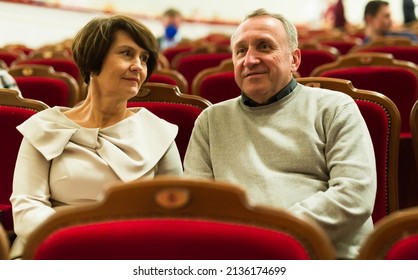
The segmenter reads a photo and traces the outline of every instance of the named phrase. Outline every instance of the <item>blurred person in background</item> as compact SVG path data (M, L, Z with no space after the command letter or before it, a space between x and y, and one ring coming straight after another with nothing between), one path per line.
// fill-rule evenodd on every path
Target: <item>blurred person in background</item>
M164 35L157 38L158 43L160 51L161 51L167 48L172 47L176 45L183 40L179 29L183 21L183 17L179 10L171 8L164 12L161 19L164 29Z
M365 32L365 37L362 43L367 43L372 40L381 37L393 36L404 37L408 38L417 43L418 38L415 34L408 32L397 32L392 30L393 22L391 16L391 12L389 2L385 1L369 1L366 5L364 10Z

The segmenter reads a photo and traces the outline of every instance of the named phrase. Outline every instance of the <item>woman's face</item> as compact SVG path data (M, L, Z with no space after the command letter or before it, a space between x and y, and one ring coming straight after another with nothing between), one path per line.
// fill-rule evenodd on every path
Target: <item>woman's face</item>
M147 61L149 57L149 52L137 45L130 35L126 32L121 30L116 32L114 41L104 59L100 73L97 75L92 73L91 85L95 91L99 91L102 96L106 96L119 97L127 100L137 94L142 84L145 80L147 76Z

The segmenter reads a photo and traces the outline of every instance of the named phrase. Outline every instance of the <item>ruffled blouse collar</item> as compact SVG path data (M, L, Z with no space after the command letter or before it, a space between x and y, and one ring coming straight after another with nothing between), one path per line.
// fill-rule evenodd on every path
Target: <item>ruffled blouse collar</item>
M159 118L144 108L139 109L135 114L111 126L104 128L83 128L62 113L69 108L56 107L39 112L19 126L17 128L22 134L47 160L51 160L61 155L69 142L95 150L100 157L106 162L123 181L131 181L145 174L157 164L173 142L177 134L178 127Z

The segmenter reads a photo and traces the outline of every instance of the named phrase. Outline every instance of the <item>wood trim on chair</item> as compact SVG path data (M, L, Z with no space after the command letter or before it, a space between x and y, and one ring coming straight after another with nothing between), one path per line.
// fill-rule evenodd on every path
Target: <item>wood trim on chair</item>
M393 55L388 53L377 53L359 52L357 53L351 53L344 55L340 56L335 62L329 63L319 66L312 71L311 76L315 77L319 77L323 73L329 70L347 67L365 66L382 65L398 67L404 67L409 69L415 73L418 78L418 66L413 63L408 61L400 60L395 59Z
M417 175L418 173L418 99L413 106L411 111L410 118L410 125L412 136L413 147L415 156L415 164L417 168Z
M140 219L149 218L163 218L226 222L230 224L241 224L281 231L299 240L305 247L310 257L314 259L335 259L335 252L331 242L321 227L310 220L302 220L285 210L262 207L253 207L249 205L244 191L239 187L229 183L203 179L195 179L180 177L159 176L153 179L138 180L130 183L117 183L107 188L102 201L83 206L62 208L53 215L40 227L31 234L28 240L23 259L33 259L38 246L48 235L60 228L99 221Z
M0 260L5 260L9 259L9 252L10 246L6 231L4 229L0 223Z
M14 90L0 88L0 106L4 106L17 107L31 109L37 111L41 111L45 109L49 108L49 106L43 102L38 100L23 98L20 93Z
M68 106L72 107L81 100L80 91L78 83L73 77L68 74L64 72L56 72L52 66L42 65L34 65L23 64L21 65L16 65L11 67L8 71L11 76L16 77L45 77L62 80L67 85L69 90L68 95Z
M167 76L172 79L176 81L176 83L179 88L180 92L184 94L188 94L188 83L184 76L179 72L176 70L171 69L167 68L158 68L152 73L154 74L158 74L162 75Z
M198 73L197 74L193 80L192 85L192 90L191 94L195 95L200 96L200 88L203 81L205 77L206 77L213 74L225 72L230 72L234 71L234 67L233 62L231 57L230 59L226 59L224 60L217 66L204 69Z
M129 100L128 102L142 102L146 101L153 102L157 101L162 102L175 103L186 104L191 105L203 110L212 105L211 102L201 97L188 94L184 94L180 92L178 86L176 86L160 83L144 83L141 87L137 95Z
M357 259L364 260L375 260L384 259L390 248L398 241L412 235L418 235L418 206L398 211L384 218L376 224L374 230L367 238L360 249Z

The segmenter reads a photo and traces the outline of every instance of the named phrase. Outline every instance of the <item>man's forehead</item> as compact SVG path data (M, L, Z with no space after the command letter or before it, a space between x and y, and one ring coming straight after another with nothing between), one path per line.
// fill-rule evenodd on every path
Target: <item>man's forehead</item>
M278 36L283 30L281 27L282 23L278 20L272 17L268 16L261 16L257 17L248 19L240 25L237 29L235 33L235 43L245 40L251 39L252 40L259 40L265 38L270 38Z

